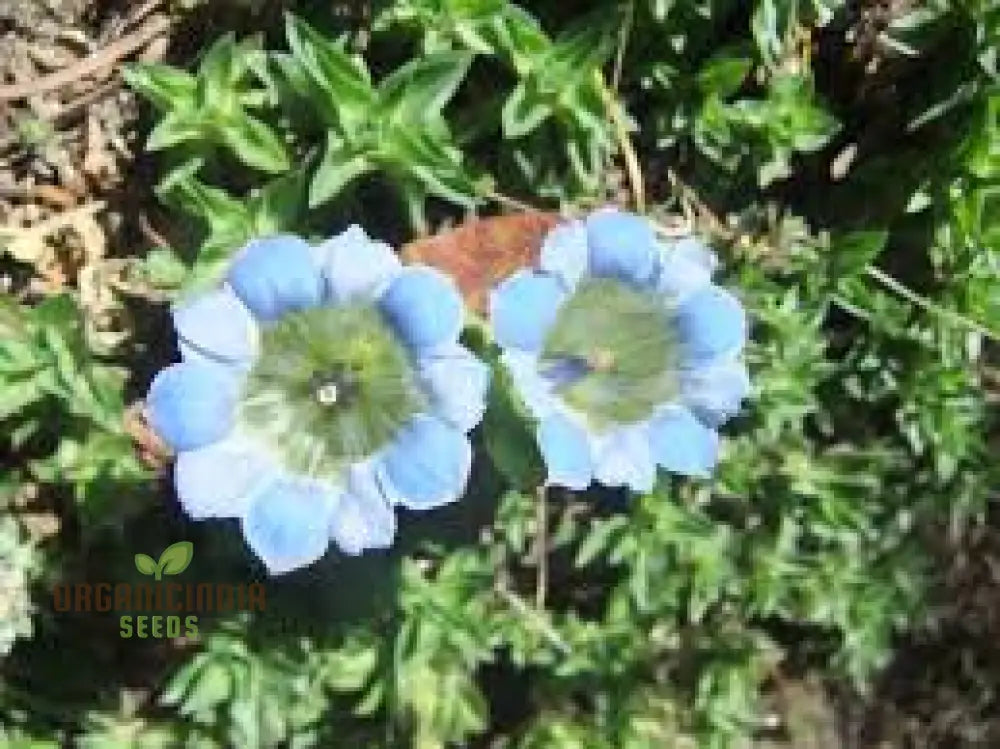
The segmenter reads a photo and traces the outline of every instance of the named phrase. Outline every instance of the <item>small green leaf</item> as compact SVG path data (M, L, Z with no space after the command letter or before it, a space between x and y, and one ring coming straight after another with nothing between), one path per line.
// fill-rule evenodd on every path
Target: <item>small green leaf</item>
M494 465L512 487L526 491L532 491L544 481L545 473L531 423L525 409L514 392L509 377L503 369L496 369L494 373L493 382L488 393L488 407L483 422L483 438L486 451Z
M372 684L364 696L355 707L353 711L356 716L371 716L384 703L385 697L385 685L383 681L376 680Z
M206 185L196 178L196 172L200 165L196 160L174 171L171 181L162 183L157 189L158 196L166 203L184 212L202 219L208 226L211 233L222 234L245 232L252 228L251 220L244 202L235 199L222 189Z
M179 287L188 275L188 268L178 256L170 248L157 248L150 251L142 261L142 275L152 286L158 288L174 289Z
M598 555L607 550L611 543L613 535L626 526L628 522L624 516L614 516L607 519L595 520L580 545L574 563L575 567L582 568L590 564Z
M286 19L286 33L294 57L317 86L326 93L337 112L340 124L346 130L366 119L377 100L376 92L341 46L322 35L306 23L289 13Z
M374 672L377 662L377 653L374 647L368 646L352 646L330 655L325 681L331 689L337 692L357 692L362 690L368 682Z
M219 135L232 154L242 162L254 168L271 173L281 173L287 171L291 165L287 149L283 143L269 126L253 117L241 112L219 125Z
M550 48L551 42L535 18L528 12L516 5L504 2L505 7L503 13L496 16L494 20L494 31L498 40L498 45L510 56L512 64L519 77L524 77L540 55Z
M163 574L172 575L180 574L188 567L193 557L193 544L189 541L180 541L166 548L161 555L159 560L158 567Z
M751 19L751 31L759 52L763 60L770 64L777 60L781 53L783 47L786 21L773 0L758 0Z
M134 558L136 567L139 572L146 575L154 575L157 571L157 564L150 556L141 553L137 553Z
M204 139L205 127L197 116L189 112L183 111L178 112L173 111L167 113L157 124L149 134L146 144L146 148L151 151L161 150L175 146L186 141L199 141Z
M676 3L676 0L650 0L651 10L653 16L656 21L664 21Z
M242 50L235 40L235 34L229 32L216 40L203 55L198 72L198 83L203 104L213 107L226 108L225 104L232 100L232 95L245 72L246 66L241 54Z
M316 207L336 197L352 180L374 169L374 164L364 154L352 154L345 150L346 144L332 131L328 133L327 143L323 158L312 179L309 190L309 207Z
M851 276L861 272L866 265L875 260L885 247L888 240L888 230L868 230L849 232L833 238L832 247L835 265L835 277L841 278L847 276Z
M564 90L569 82L578 83L591 77L610 57L614 49L615 27L621 20L617 13L603 12L599 14L592 14L574 24L560 35L539 62L539 74L546 83L554 86L553 91Z
M725 98L733 95L740 89L752 67L752 60L744 57L721 56L708 61L698 74L698 84L704 94L713 94L721 98Z
M138 63L124 66L122 73L128 85L150 100L159 110L166 111L191 107L196 89L196 81L189 73L166 65L147 63Z
M443 52L413 60L395 71L381 82L379 91L381 107L391 121L407 123L424 120L440 115L442 109L453 96L467 73L473 58L472 54L465 52Z
M407 127L396 127L387 135L380 156L392 161L401 171L416 178L428 192L456 204L471 208L477 203L477 185L474 177L466 172L461 164L461 152L442 139L423 130Z
M300 215L305 204L306 180L306 169L304 165L281 177L274 179L262 187L259 193L249 201L250 213L253 217L256 233L260 235L274 234L293 229L295 222Z
M502 112L501 121L504 138L509 140L523 137L539 127L552 113L552 106L540 98L525 82L520 82L505 102Z

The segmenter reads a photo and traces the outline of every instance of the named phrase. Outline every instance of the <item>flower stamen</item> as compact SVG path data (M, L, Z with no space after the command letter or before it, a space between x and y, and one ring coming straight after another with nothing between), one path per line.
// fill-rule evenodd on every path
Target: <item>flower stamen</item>
M608 373L612 372L615 366L616 358L613 352L607 348L597 348L590 352L587 357L587 366L591 372Z
M364 303L329 307L316 307L289 313L263 332L260 356L251 371L238 413L242 429L267 443L282 459L283 468L298 474L320 477L335 476L349 463L366 459L392 440L400 427L425 408L426 396L418 380L410 356L376 307Z

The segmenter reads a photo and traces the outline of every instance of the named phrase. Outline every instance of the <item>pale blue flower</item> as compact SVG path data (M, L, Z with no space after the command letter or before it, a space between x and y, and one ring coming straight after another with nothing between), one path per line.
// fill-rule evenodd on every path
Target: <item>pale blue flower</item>
M150 386L147 403L151 425L178 454L174 471L176 491L186 512L194 518L239 517L248 544L275 575L303 566L323 556L331 540L347 555L391 545L396 531L395 505L422 511L454 501L464 493L471 466L471 447L467 434L483 419L489 369L457 340L462 327L462 301L452 280L430 267L401 265L393 251L355 226L316 247L290 234L253 240L236 255L221 286L173 309L182 361L161 371Z
M748 333L744 308L734 296L711 282L718 260L704 244L692 237L670 242L658 239L648 219L613 209L604 209L557 227L545 239L538 268L524 269L507 278L490 295L490 317L495 339L503 351L501 357L523 402L537 422L537 441L551 484L582 490L593 482L647 492L653 488L658 466L681 475L709 476L718 460L720 424L737 413L749 389L749 377L740 355Z

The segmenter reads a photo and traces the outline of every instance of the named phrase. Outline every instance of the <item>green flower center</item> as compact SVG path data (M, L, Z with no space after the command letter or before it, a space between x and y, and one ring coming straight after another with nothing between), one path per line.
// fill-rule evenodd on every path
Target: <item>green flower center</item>
M620 281L609 279L590 279L582 282L561 308L544 344L541 359L542 374L556 383L555 389L567 403L585 415L596 426L633 423L648 417L656 405L674 397L678 391L679 348L672 315L659 295L637 290Z
M250 373L238 414L239 424L248 433L263 440L292 472L318 477L335 475L350 463L367 458L390 441L399 428L428 405L408 352L374 305L351 305L312 308L289 314L262 330L260 356Z

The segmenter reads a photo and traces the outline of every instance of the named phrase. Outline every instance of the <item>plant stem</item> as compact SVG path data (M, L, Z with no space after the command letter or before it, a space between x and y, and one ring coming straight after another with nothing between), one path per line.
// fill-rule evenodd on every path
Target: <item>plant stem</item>
M498 588L497 594L518 613L530 621L551 644L564 655L572 655L572 649L554 628L544 612L531 608L518 596L506 588Z
M916 293L883 271L872 265L866 267L867 274L900 296L921 308L953 323L978 333L996 342L1000 342L1000 333L993 331L979 323L951 310L947 309Z
M546 487L543 483L536 491L536 514L537 528L535 542L535 552L537 567L536 590L536 608L544 611L547 593L548 579L548 552L547 535L548 531L547 514L547 494Z

